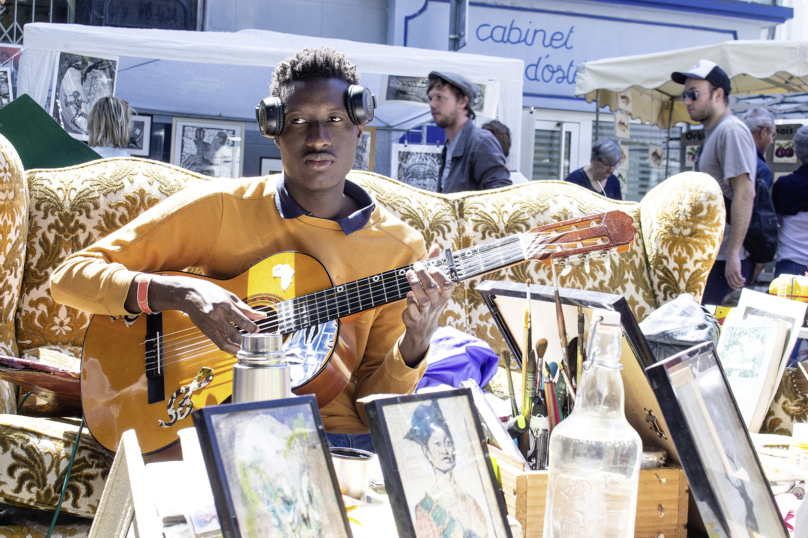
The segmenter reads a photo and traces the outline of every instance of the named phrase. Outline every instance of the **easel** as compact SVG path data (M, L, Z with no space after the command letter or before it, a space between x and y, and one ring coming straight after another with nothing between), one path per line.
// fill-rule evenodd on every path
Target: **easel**
M134 429L124 432L99 503L98 509L88 538L162 538L162 527L155 504L148 491L145 466Z

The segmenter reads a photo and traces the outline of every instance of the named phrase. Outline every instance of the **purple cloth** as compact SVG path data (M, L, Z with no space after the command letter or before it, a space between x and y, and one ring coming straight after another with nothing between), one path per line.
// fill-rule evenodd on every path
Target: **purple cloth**
M416 389L446 385L458 388L461 382L470 379L474 379L480 387L485 386L495 375L499 361L498 357L487 343L473 336L469 335L451 327L439 327L432 337L427 369Z

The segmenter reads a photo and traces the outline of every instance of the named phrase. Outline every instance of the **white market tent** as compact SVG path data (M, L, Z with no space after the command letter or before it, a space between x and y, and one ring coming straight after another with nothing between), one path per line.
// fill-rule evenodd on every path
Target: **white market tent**
M273 69L278 62L306 47L331 46L344 53L349 61L357 63L363 83L378 97L384 75L426 77L432 70L457 72L477 82L492 80L499 83L496 115L513 133L510 162L519 164L523 73L523 61L514 59L374 44L257 30L244 30L232 33L94 27L70 24L30 23L26 25L18 82L18 94L26 93L42 106L46 107L55 63L60 52L119 59L115 95L128 101L137 110L169 114L254 121L254 107L267 95ZM372 125L382 128L406 129L431 120L428 108L404 103L389 103L379 107Z
M689 117L680 96L684 86L671 82L670 73L678 71L684 73L701 59L711 60L719 65L731 79L732 94L736 96L808 92L808 42L750 40L727 42L660 53L605 59L587 62L578 67L575 95L584 95L589 103L597 99L599 106L618 110L619 93L627 92L631 103L631 116L664 129L679 122L695 123Z

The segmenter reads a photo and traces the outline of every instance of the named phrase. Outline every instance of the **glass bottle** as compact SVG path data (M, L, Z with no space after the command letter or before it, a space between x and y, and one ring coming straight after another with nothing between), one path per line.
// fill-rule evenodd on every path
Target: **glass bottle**
M622 338L619 313L597 309L593 315L589 339L589 360L584 367L572 413L552 430L549 446L549 472L543 538L632 538L634 534L642 443L638 434L627 422L624 411L624 392L620 369Z

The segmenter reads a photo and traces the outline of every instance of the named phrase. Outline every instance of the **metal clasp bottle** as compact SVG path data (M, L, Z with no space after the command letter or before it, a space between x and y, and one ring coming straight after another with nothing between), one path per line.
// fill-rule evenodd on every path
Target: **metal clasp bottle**
M242 334L242 346L237 355L238 362L233 368L233 403L240 403L271 400L291 397L291 376L289 364L284 354L282 335L273 333L267 334Z

